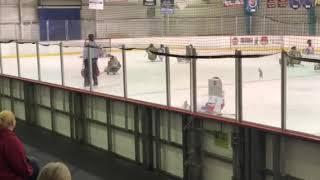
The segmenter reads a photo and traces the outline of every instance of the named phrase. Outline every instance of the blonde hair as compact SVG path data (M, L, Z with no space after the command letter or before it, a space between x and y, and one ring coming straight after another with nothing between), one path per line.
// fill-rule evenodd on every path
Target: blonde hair
M50 163L49 163L42 168L38 176L37 180L71 180L71 176L70 172L68 168L64 163L58 162L52 162Z
M16 121L14 113L10 111L6 110L5 110L1 112L0 113L0 128L6 128L15 127L16 123Z

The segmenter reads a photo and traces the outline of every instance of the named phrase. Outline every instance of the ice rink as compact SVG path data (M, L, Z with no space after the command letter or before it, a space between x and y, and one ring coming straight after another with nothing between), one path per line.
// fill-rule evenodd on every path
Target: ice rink
M281 127L281 87L280 80L281 78L279 60L280 54L252 59L243 59L243 118L245 120L270 126ZM287 129L320 135L320 123L317 116L319 111L316 107L320 107L320 97L318 93L320 89L320 72L313 71L313 63L302 62L303 66L288 67L287 92L288 90L287 105ZM148 61L145 51L133 50L126 52L127 64L128 96L129 98L151 102L166 105L166 87L165 62L152 62ZM221 78L225 95L225 105L222 116L235 118L235 59L198 59L197 64L197 88L198 104L199 108L207 102L208 98L208 79L215 77ZM170 58L171 72L171 102L172 106L182 108L184 101L190 102L190 67L189 63L178 63L176 58ZM100 58L98 63L101 73L99 77L99 87L94 87L94 91L119 96L123 96L123 81L122 68L117 75L108 75L102 71L107 65L108 58ZM83 88L83 79L80 73L82 66L82 59L80 54L64 55L64 63L65 85L70 87ZM40 64L41 70L41 80L47 82L57 84L61 84L61 78L60 57L56 55L50 56L41 56ZM38 80L37 69L37 61L36 56L20 57L21 69L21 77ZM15 57L2 58L3 68L3 74L18 76L17 61ZM122 55L120 50L114 49L112 52L122 64ZM258 67L262 69L264 75L263 79L259 79ZM57 45L55 49L51 47L52 51L59 52L59 48ZM34 48L30 48L30 53L36 55ZM82 52L81 47L77 51Z

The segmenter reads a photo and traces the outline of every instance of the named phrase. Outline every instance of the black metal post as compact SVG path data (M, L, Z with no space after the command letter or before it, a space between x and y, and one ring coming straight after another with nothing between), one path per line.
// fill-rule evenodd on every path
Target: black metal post
M153 127L152 122L152 109L146 107L142 107L142 133L143 151L143 165L146 169L151 170L153 169L154 160L153 153L153 135L152 131Z
M286 128L286 121L287 115L286 117L287 105L287 63L286 52L283 50L282 49L281 56L281 126L282 130L285 130Z
M170 57L166 55L165 57L166 73L166 88L167 102L167 106L171 106L171 78L170 69L171 71L170 64ZM165 47L165 53L168 54L169 54L169 48L167 47Z
M235 92L236 94L236 120L240 122L242 121L243 114L243 110L242 108L243 104L242 99L242 64L241 51L237 50L235 52L236 57L235 60L235 72L236 70L235 77L235 82L236 88L235 86L236 92Z

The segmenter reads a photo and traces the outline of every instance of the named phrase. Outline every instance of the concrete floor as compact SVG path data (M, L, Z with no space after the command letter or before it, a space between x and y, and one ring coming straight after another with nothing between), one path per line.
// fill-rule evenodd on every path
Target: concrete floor
M61 161L67 164L72 174L73 180L131 180L135 179L169 180L172 178L153 172L143 169L143 167L129 161L121 159L110 153L100 151L88 146L80 144L62 136L52 134L51 132L27 125L19 123L16 130L17 134L24 143L27 154L38 160L40 165L42 166L49 162L56 161Z

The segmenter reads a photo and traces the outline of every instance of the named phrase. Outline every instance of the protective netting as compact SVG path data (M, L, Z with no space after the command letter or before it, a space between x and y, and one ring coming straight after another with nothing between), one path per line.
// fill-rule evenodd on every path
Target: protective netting
M248 6L248 2L240 1L187 1L179 0L166 3L162 1L153 5L144 6L142 1L132 2L107 2L103 10L94 10L88 9L88 1L83 1L79 10L80 19L76 20L57 15L44 18L43 14L49 12L45 5L38 10L36 1L18 3L18 1L2 1L0 3L1 12L0 25L0 40L24 40L55 42L63 40L65 46L83 47L83 42L79 40L86 39L88 34L95 34L98 39L112 39L112 43L102 42L100 46L118 48L124 45L128 48L145 49L152 43L158 48L162 44L169 49L171 54L186 55L186 46L193 45L197 50L198 56L208 56L234 54L236 49L243 50L242 54L270 54L279 53L282 48L289 49L294 45L299 49L304 48L307 39L312 38L317 52L318 39L310 36L318 35L319 29L317 10L314 3L311 7L304 4L295 6L286 1L277 2L262 0L258 2L257 6ZM66 12L57 7L51 9Z

